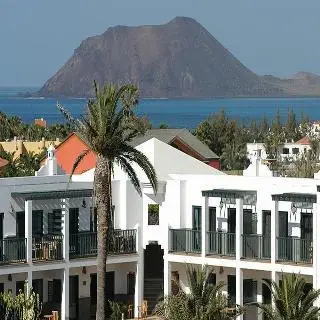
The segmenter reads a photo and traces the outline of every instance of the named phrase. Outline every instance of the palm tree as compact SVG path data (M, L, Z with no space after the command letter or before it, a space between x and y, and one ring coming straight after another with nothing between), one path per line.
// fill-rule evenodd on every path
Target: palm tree
M320 308L314 306L315 301L320 297L320 290L309 289L308 285L303 278L294 274L287 275L282 275L282 280L280 284L273 281L271 283L265 282L271 291L272 297L274 302L274 306L257 303L258 307L262 310L267 320L318 320L320 315Z
M187 265L186 269L187 275L187 285L189 288L190 293L185 293L178 282L176 285L180 289L176 295L168 296L158 303L155 309L155 314L161 318L167 320L211 320L215 319L224 320L234 319L244 312L242 307L238 306L232 309L228 308L228 298L222 293L223 281L215 285L210 283L209 278L210 271L206 265L201 268L197 268Z
M142 195L142 192L139 179L132 165L136 164L143 170L152 186L155 194L157 190L157 177L154 168L145 155L133 147L129 144L132 139L141 133L136 126L137 119L134 115L132 109L137 103L138 95L138 91L136 87L132 85L117 86L113 85L105 85L101 90L94 81L95 99L88 102L87 110L87 114L80 119L76 120L72 118L68 112L61 105L57 105L59 109L76 130L78 135L86 142L88 149L81 153L78 157L73 166L72 175L81 161L90 150L95 152L97 159L94 177L94 200L97 208L98 224L97 290L97 305L96 320L105 320L106 301L104 296L105 294L105 282L108 232L108 223L111 219L112 207L112 191L111 180L115 163L126 173L139 195Z

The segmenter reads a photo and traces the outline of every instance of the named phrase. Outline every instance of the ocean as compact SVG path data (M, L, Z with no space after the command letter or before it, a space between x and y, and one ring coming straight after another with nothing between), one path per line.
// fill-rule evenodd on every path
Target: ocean
M279 109L282 121L285 121L288 110L292 109L296 114L299 119L302 114L307 115L313 120L320 120L320 98L235 98L231 99L227 98L219 98L215 99L142 99L137 107L136 112L138 115L147 117L155 127L163 123L169 125L169 127L194 129L201 121L219 110L224 109L229 117L247 124L253 119L260 120L265 114L268 119L272 119ZM44 118L50 124L64 121L63 116L59 112L56 107L57 100L48 98L26 98L18 97L16 93L23 92L30 92L35 91L39 88L0 88L0 110L6 114L19 116L22 120L28 123L32 122L36 118ZM80 116L85 110L86 99L62 99L58 102L62 104L76 117Z

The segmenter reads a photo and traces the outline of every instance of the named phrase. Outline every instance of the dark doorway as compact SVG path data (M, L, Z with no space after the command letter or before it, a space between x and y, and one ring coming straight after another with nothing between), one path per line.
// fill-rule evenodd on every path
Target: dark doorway
M158 244L149 244L144 251L144 298L148 303L148 313L150 314L153 310L159 298L163 297L163 285L164 275L163 271L164 266L163 261L163 251Z
M231 308L232 307L236 305L236 276L234 275L228 275L228 304Z
M21 211L16 213L16 236L19 238L24 238L25 236L25 215L24 211Z
M39 294L40 301L42 302L43 300L43 279L36 279L32 280L32 285L33 291L37 294Z
M79 307L78 303L79 293L79 279L78 275L74 275L69 277L69 314L70 320L78 320L79 318Z
M115 275L114 271L110 271L112 272L106 272L105 287L105 297L106 301L113 301L114 299L115 285ZM91 302L90 300L91 308L91 316L95 315L96 311L97 297L97 274L91 274L90 277L91 278L90 285L90 294ZM110 306L108 302L106 308L106 315L110 317L111 311Z

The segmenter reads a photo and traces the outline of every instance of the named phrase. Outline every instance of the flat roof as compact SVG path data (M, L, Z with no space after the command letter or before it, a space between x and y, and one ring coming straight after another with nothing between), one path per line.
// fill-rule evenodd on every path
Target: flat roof
M52 190L48 191L16 192L12 192L11 195L14 198L22 198L25 200L35 200L56 199L74 198L87 197L91 197L93 193L93 189L66 189L62 190Z

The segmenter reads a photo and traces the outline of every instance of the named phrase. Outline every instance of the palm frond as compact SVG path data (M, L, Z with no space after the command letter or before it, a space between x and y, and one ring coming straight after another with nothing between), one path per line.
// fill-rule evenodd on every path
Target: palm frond
M140 182L135 171L132 167L129 161L124 156L120 156L116 158L116 161L121 168L128 176L131 182L136 190L141 197L142 193Z
M89 149L82 151L77 157L74 163L73 164L70 176L69 180L70 178L70 181L75 171L78 167L84 158L90 151Z

